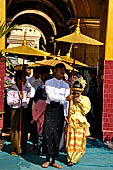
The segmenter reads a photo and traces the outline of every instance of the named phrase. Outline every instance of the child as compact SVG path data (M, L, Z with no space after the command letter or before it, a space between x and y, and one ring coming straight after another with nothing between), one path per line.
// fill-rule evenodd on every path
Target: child
M81 157L85 154L86 146L86 136L90 135L89 130L89 126L90 126L88 122L87 123L86 114L90 111L91 107L91 106L89 98L86 96L81 95L84 90L83 86L82 85L79 81L75 81L73 85L72 91L73 93L73 98L71 101L70 109L69 122L67 130L66 150L67 152L68 165L71 166L76 163L80 161Z
M11 154L14 156L18 156L20 153L24 154L26 153L27 137L27 118L27 109L30 98L30 89L27 85L25 76L24 75L23 82L23 93L22 90L22 70L18 70L15 75L15 82L16 82L9 90L7 96L7 103L11 108ZM19 148L19 137L20 119L20 115L21 109L22 109L21 132L21 148ZM21 100L22 102L22 108L21 106Z

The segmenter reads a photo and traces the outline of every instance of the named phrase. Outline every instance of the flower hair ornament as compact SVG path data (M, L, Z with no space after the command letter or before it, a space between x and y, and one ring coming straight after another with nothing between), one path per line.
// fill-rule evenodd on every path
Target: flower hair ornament
M87 83L86 84L86 79L85 81L81 75L77 75L79 76L74 76L74 80L73 83L76 81L80 82L81 86L82 84L83 90L85 88Z

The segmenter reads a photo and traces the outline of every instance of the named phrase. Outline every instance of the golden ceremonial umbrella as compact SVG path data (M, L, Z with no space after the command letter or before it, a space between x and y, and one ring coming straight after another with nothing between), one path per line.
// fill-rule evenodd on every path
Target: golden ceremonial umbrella
M72 57L60 56L61 59L66 62L69 63L73 64L74 59L70 58ZM75 64L86 67L87 67L89 66L77 60L75 60Z
M40 50L38 50L38 49L26 46L20 46L16 47L8 48L1 51L3 52L17 54L25 55L36 56L49 56L50 54L50 53Z
M23 70L23 64L18 64L20 65L16 65L14 68L15 71L19 70ZM30 65L25 65L25 67L28 66L26 67L30 67ZM35 64L34 62L33 65ZM38 66L40 66L39 64Z
M76 28L74 33L64 36L60 38L56 39L57 41L68 42L76 45L75 46L77 49L78 44L82 44L80 43L84 44L95 45L103 45L103 43L87 36L83 34L81 34L80 29L80 19L78 19L78 21L77 28ZM76 53L74 56L73 64L77 64L75 62L75 57ZM71 89L70 93L72 93L72 82L71 83ZM72 80L73 82L73 74L74 74L72 71ZM75 53L75 50L74 51Z
M56 39L57 41L68 42L72 44L75 44L75 48L77 48L78 44L79 44L83 43L81 44L97 45L105 45L101 42L96 40L85 35L80 32L80 19L78 19L78 21L77 28L76 28L74 33L64 36L60 38ZM72 94L72 85L74 73L74 68L73 66L72 76L71 83L70 94ZM76 53L74 55L73 65L74 63L75 65L75 61ZM70 110L70 103L69 105L69 111L68 118L69 120ZM74 50L74 52L77 52L75 50Z
M82 42L82 44L97 45L103 45L105 44L99 41L89 37L85 35L80 32L80 19L78 19L78 23L77 28L76 28L74 33L64 36L55 40L59 41L68 42L74 44L81 44Z
M59 63L63 63L65 65L66 69L71 70L74 68L72 67L68 64L56 58L54 59L44 60L40 61L36 61L36 62L37 63L32 65L30 65L30 67L37 66L36 64L40 65L38 64L43 65L54 66ZM74 70L78 72L78 70L74 69Z
M69 56L68 57L69 53L68 52L66 56L60 56L50 55L50 57L59 59L60 60L70 64L73 64L74 59ZM88 65L81 62L77 60L75 60L75 62L76 64L81 66L88 67Z

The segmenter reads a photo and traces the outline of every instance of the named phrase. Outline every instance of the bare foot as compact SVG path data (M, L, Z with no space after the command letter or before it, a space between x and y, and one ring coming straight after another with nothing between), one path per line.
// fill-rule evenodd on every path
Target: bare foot
M22 152L22 150L19 146L18 150L18 154L19 156Z
M53 164L52 162L52 166L58 168L58 169L62 169L62 166L61 166L57 164L56 163L55 161Z
M42 165L43 168L47 168L49 166L50 162L46 162L43 164Z
M16 157L19 155L15 152L11 152L12 157L13 156L17 156Z

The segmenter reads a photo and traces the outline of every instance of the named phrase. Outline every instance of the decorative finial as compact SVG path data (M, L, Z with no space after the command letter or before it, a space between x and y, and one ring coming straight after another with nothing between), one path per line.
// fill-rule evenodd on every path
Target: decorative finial
M70 54L69 52L65 55L69 58L70 58Z
M69 59L70 55L72 48L72 43L69 50L69 51L66 55Z
M75 30L76 34L79 34L80 32L80 19L78 19L78 23L77 26Z
M60 48L57 55L57 57L60 57Z
M26 30L24 33L24 37L23 46L27 46L26 34Z

